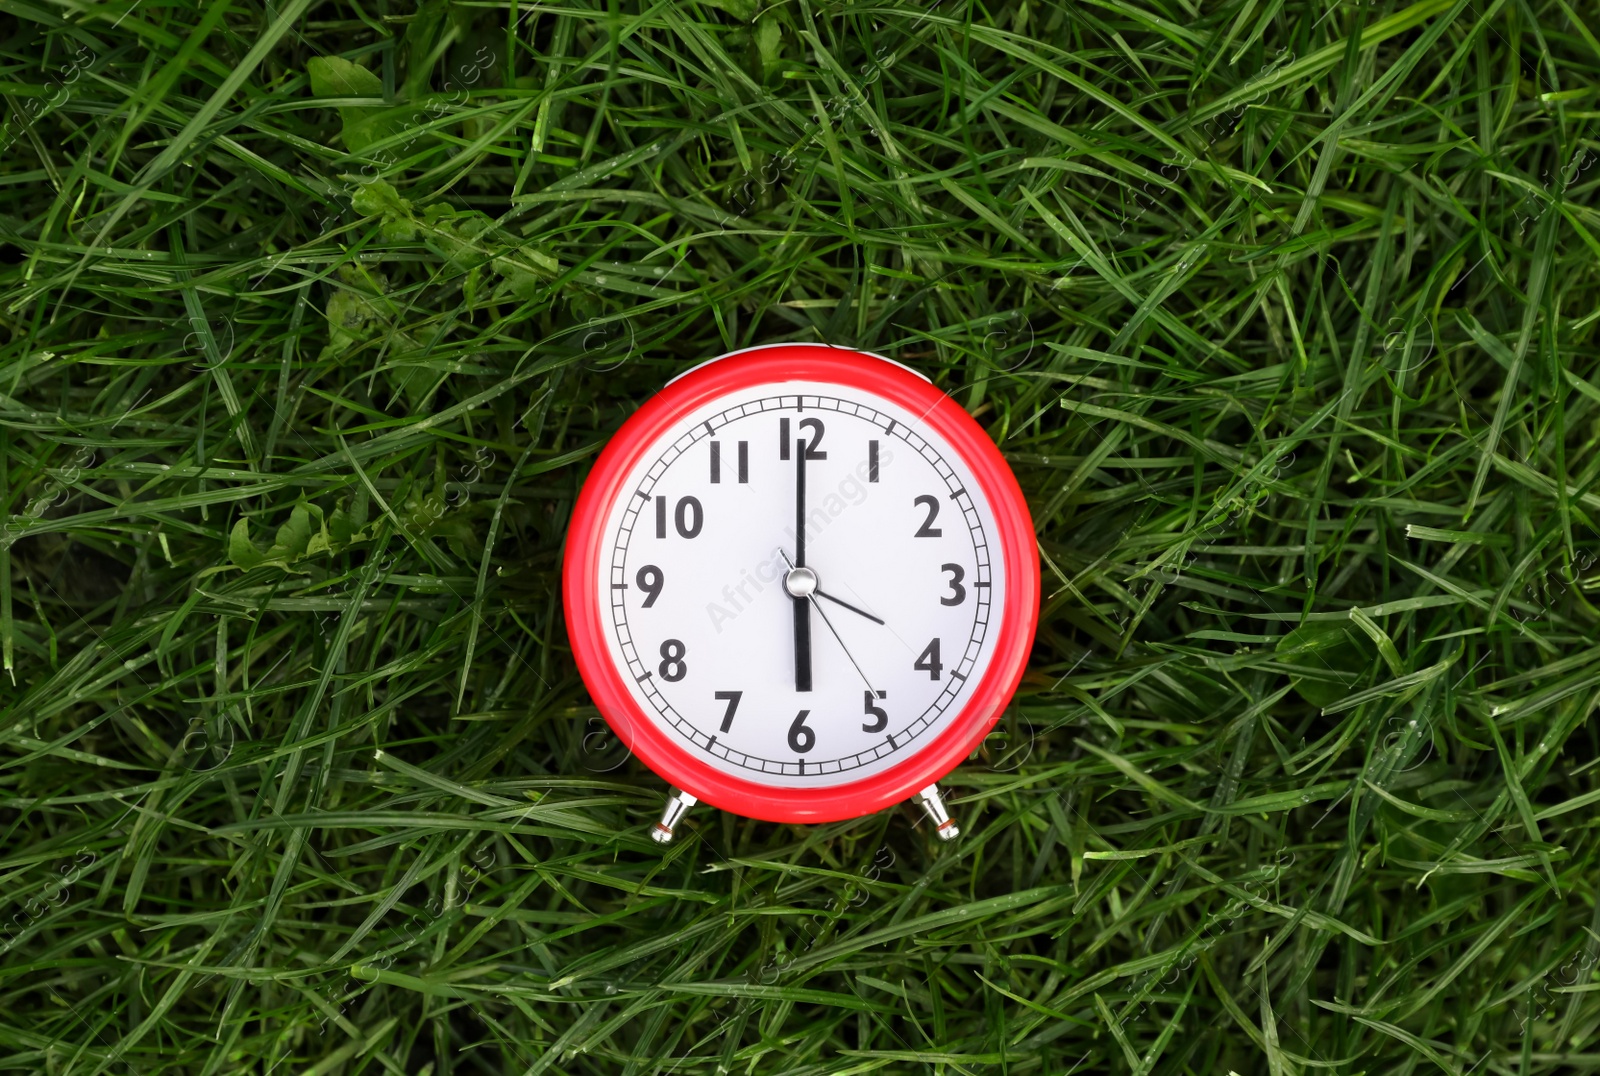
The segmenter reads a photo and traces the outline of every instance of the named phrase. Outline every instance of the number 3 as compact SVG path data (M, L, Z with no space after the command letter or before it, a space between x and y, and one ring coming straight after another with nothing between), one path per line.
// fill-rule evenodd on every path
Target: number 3
M963 603L966 595L966 588L961 584L964 577L964 571L960 565L953 563L946 563L941 566L941 571L952 575L949 585L951 589L951 595L947 597L941 597L940 604L947 606L957 606Z

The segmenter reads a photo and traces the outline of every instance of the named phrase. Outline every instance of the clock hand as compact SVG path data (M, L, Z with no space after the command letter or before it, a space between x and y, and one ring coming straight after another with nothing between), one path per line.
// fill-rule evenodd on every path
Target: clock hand
M823 620L825 624L836 639L865 685L868 691L879 697L883 697L875 689L851 654L819 603L817 603L816 610ZM811 600L816 604L816 598L814 594Z
M814 592L817 596L828 600L879 624L884 625L885 621L859 608L818 589Z
M791 593L794 601L793 608L795 676L796 692L812 692L812 673L809 605L805 596ZM805 440L797 438L795 443L796 467L796 520L797 564L790 567L805 568L806 459L808 446Z
M790 561L786 553L781 548L779 552L790 569L785 581L786 590L801 604L807 600L816 605L816 610L837 641L869 691L876 692L872 685L832 624L817 599L816 576L814 571L797 565Z
M796 461L796 522L795 527L796 549L796 557L791 567L806 567L805 559L806 547L805 517L806 499L806 467L807 441L796 437L795 447Z

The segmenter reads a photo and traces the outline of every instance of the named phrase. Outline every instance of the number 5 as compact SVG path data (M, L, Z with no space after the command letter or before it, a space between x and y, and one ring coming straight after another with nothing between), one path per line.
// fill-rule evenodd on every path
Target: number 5
M871 723L864 723L862 727L863 731L871 733L881 732L886 726L888 721L888 716L885 710L874 705L874 695L878 699L884 699L888 694L884 691L869 691L864 691L864 713L873 716L876 720Z

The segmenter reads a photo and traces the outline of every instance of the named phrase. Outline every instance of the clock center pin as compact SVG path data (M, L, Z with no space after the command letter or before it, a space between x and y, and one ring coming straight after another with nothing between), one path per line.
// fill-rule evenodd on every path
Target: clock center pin
M812 569L804 567L797 567L790 570L785 577L784 585L787 592L791 597L798 598L808 597L818 589L818 579L816 574Z

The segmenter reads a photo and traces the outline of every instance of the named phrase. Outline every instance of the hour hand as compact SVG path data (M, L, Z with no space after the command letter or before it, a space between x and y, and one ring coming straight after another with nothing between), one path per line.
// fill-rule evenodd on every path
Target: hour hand
M783 580L784 589L792 600L794 623L796 692L808 692L813 690L811 663L810 620L810 607L816 585L816 575L811 569L796 566L780 548L779 552L788 568Z
M795 598L792 603L793 609L795 671L795 691L800 692L812 692L811 658L809 604L804 598Z
M779 552L788 567L784 582L785 590L795 601L797 606L804 606L808 602L816 604L818 613L825 625L834 636L848 659L870 691L874 690L872 685L818 602L817 576L813 569L797 566L780 548ZM871 619L878 619L859 610L854 610ZM809 645L809 628L807 638Z

